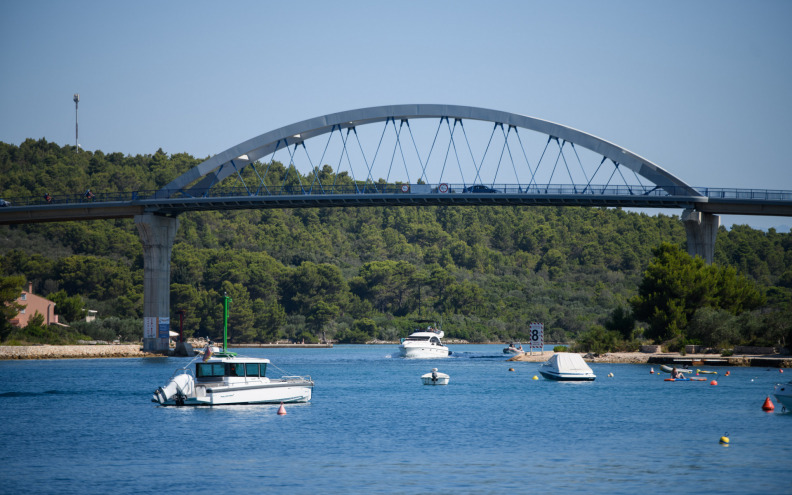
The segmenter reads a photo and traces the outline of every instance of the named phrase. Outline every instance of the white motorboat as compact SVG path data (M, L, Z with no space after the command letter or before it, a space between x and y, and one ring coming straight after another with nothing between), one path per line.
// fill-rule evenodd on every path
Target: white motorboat
M202 361L195 364L194 372L190 365L198 358L174 373L166 386L158 388L153 394L152 401L163 406L203 406L243 404L292 403L310 401L314 384L310 376L285 376L270 379L266 374L270 359L242 357L227 350L228 302L232 299L225 294L224 299L224 334L223 347L221 351L210 345L205 348Z
M544 378L561 381L594 381L596 377L592 370L585 362L579 354L571 353L556 353L546 362L539 366L539 371Z
M792 381L785 384L778 384L775 386L773 394L778 402L785 408L790 411L792 411Z
M310 401L314 384L310 376L283 376L279 378L270 378L265 375L270 359L242 357L233 352L221 351L196 364L194 369L189 366L176 371L166 386L158 388L153 394L152 401L164 406L203 406L240 404L294 403Z
M450 376L447 374L439 372L437 368L433 368L431 372L425 374L421 377L424 385L447 385L450 380Z
M525 352L522 347L522 346L520 342L511 342L507 347L503 349L503 353L506 354L521 354Z
M439 329L428 326L426 330L419 330L415 331L406 338L402 338L399 347L401 357L422 359L435 358L443 358L448 357L451 353L447 347L443 345L440 339L444 336L444 332Z

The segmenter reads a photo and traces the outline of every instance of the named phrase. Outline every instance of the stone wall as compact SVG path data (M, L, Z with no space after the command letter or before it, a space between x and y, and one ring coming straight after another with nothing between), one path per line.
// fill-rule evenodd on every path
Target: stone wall
M63 359L86 358L120 358L161 356L161 354L154 354L142 352L140 344L121 344L117 345L48 345L26 346L0 346L0 360L23 359Z
M774 354L776 353L776 349L772 347L764 347L742 346L735 346L733 350L733 354L750 355L761 355Z
M660 345L644 345L640 346L640 352L643 353L658 353L662 352L661 347Z

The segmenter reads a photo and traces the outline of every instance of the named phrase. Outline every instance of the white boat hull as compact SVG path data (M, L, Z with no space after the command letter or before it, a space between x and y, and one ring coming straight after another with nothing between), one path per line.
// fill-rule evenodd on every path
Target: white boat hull
M179 393L167 398L155 392L154 398L159 404L165 406L204 406L242 404L273 404L307 402L311 400L313 382L304 380L272 380L266 384L241 384L225 385L219 384L215 386L207 385L198 385L194 387L194 393L188 395Z
M788 382L790 383L776 385L775 389L773 394L778 402L784 406L787 410L792 411L792 382Z
M557 373L545 371L540 370L540 373L544 378L559 381L593 381L597 378L594 374L588 373Z
M415 359L445 358L449 356L449 350L446 346L426 345L422 345L418 346L401 344L400 347L400 353L401 357Z

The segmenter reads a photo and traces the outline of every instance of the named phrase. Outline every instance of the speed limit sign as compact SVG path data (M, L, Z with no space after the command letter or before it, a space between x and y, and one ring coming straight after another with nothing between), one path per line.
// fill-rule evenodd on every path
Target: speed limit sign
M530 344L529 344L532 349L535 348L542 350L544 345L543 340L543 324L539 323L531 323L529 328L530 330Z
M447 183L440 183L438 187L438 191L441 193L447 193L449 189L449 187Z

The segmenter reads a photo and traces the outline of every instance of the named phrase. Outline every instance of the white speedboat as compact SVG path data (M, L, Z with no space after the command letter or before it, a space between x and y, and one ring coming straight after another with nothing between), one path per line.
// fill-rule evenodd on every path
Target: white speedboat
M775 386L773 394L778 402L785 408L790 411L792 411L792 381L785 384L779 384Z
M506 354L520 354L524 353L524 351L520 342L511 342L507 347L503 349L503 353Z
M425 374L421 377L424 385L447 385L450 380L450 376L447 374L439 372L437 368L433 368L431 372Z
M425 330L417 330L405 338L402 338L399 346L400 356L407 358L416 358L420 359L435 358L443 358L448 357L451 353L447 347L443 345L440 339L444 336L444 331L435 328L429 327Z
M571 353L556 353L546 362L539 366L539 371L544 378L561 381L594 381L596 377L592 370L585 362L579 354Z
M310 401L314 384L310 376L283 376L279 378L268 378L265 371L270 363L269 359L241 357L232 352L222 351L205 357L204 361L196 363L194 369L189 366L176 371L166 386L158 388L153 394L152 401L164 406L203 406L240 404L294 403Z

